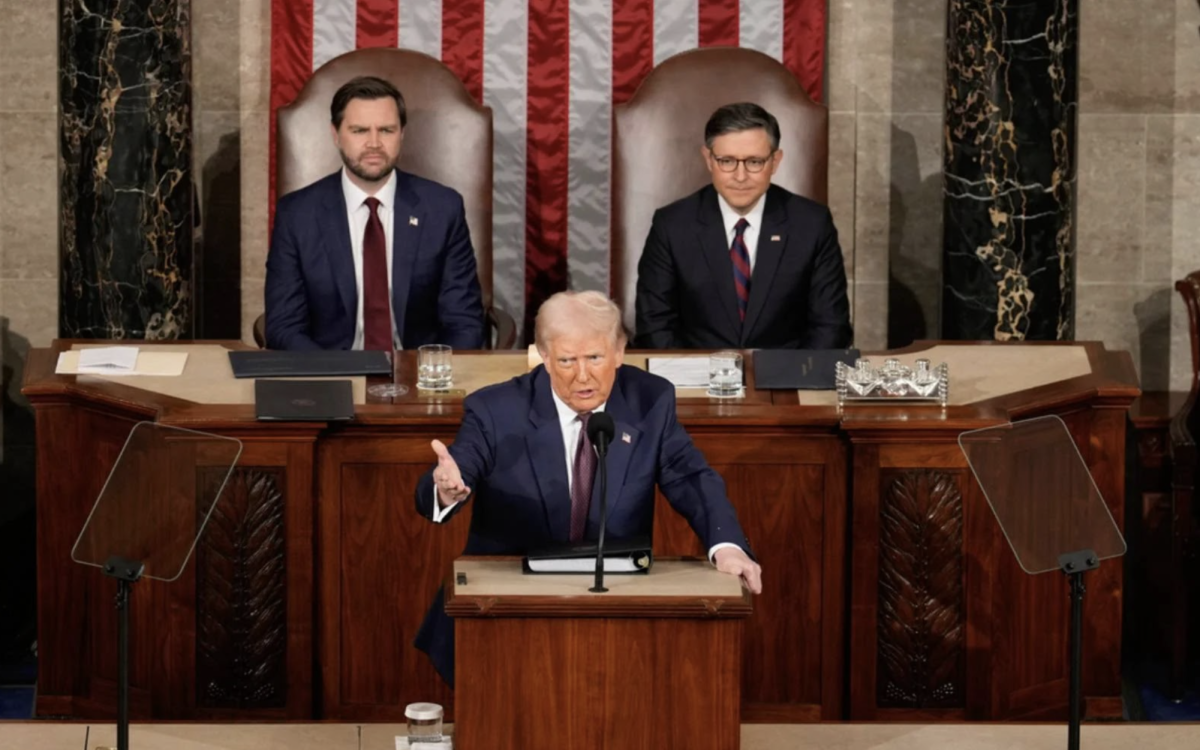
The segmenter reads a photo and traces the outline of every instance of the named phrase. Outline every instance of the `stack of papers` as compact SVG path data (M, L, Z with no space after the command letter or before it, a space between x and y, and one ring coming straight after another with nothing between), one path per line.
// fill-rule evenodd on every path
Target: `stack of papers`
M126 374L135 372L139 353L138 347L122 346L110 346L84 349L80 350L77 368L77 372L81 374Z
M684 356L682 357L650 357L647 361L647 369L651 373L667 379L677 388L707 388L709 384L709 358L705 356Z
M141 353L138 347L124 346L101 346L84 348L60 353L56 366L55 374L73 374L119 376L178 376L183 374L188 356L187 352L156 352L151 349Z

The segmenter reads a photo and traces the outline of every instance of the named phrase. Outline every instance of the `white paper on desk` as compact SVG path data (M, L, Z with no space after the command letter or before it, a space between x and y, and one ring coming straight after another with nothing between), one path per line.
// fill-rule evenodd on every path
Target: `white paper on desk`
M138 347L124 346L107 346L84 349L80 350L77 372L81 374L117 374L130 373L136 370L139 353Z
M121 370L110 367L84 369L82 362L84 353L94 351L91 348L61 352L55 370L56 374L96 374L114 376L178 376L183 374L188 356L187 352L166 352L142 351L138 356L133 370Z
M648 357L647 362L647 368L651 373L667 379L677 388L684 388L709 387L709 360L707 356L702 357L686 356L684 357Z

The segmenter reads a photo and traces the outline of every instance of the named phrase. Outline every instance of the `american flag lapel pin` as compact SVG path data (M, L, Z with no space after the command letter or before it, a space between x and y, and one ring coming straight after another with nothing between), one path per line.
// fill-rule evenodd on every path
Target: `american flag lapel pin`
M781 235L772 235L770 239L773 242L777 242L781 241Z
M626 432L622 432L622 442L627 444L631 444L632 440L631 436Z
M412 226L419 226L419 219L415 216L409 216L409 224Z

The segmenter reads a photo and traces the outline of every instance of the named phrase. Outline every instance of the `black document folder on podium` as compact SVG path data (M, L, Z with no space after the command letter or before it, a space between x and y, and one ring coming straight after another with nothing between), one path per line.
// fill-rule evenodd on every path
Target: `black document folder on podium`
M593 574L596 569L597 546L595 542L579 542L548 547L526 556L522 562L522 571L527 574ZM604 552L604 574L647 574L653 561L649 539L642 539L606 541Z
M861 354L858 349L833 349L829 350L758 350L753 353L754 362L755 386L757 390L798 390L829 390L835 388L836 363L840 361L852 366Z
M354 419L354 402L351 380L278 380L260 379L255 381L255 397L256 419L268 421L333 421Z
M235 378L352 376L365 375L392 375L392 365L387 352L368 350L288 351L230 351L228 355Z

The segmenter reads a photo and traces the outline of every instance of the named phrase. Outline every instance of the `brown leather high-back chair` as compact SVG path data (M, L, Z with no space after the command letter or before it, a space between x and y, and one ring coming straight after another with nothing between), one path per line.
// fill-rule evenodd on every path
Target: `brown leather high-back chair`
M647 76L628 103L614 107L612 170L612 249L610 261L610 294L621 307L627 330L634 332L637 267L655 210L691 193L711 181L700 152L706 122L717 107L746 100L761 105L779 120L784 157L772 182L818 202L826 203L828 152L828 113L825 107L812 101L794 76L781 63L766 55L749 49L712 47L680 53L662 62Z
M453 188L462 194L491 336L498 348L511 348L515 341L516 330L510 315L493 308L492 243L493 147L492 109L477 104L454 73L438 59L410 50L374 48L357 50L332 59L316 70L291 104L277 110L276 194L281 196L308 185L341 168L341 160L330 134L330 103L337 89L355 76L373 75L390 81L404 94L407 116L399 168Z

